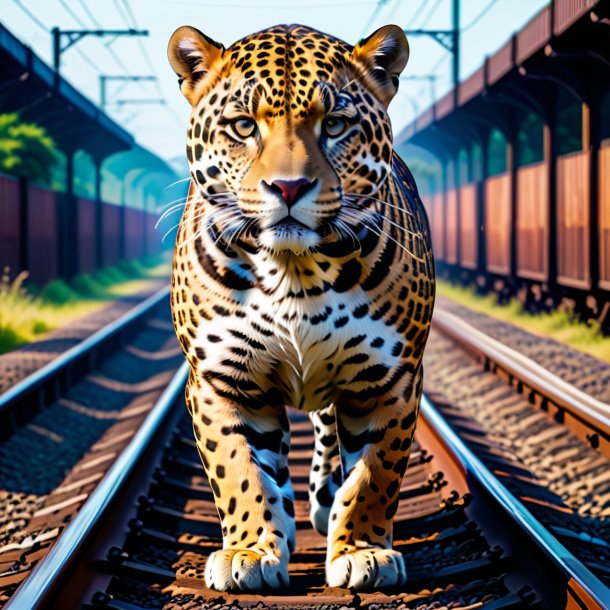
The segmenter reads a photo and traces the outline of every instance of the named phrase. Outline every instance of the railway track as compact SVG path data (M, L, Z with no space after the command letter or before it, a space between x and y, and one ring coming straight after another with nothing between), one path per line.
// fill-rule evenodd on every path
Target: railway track
M607 423L602 408L570 387L563 388L521 359L517 363L508 349L491 352L488 341L439 311L429 350L431 359L445 357L439 366L450 379L453 372L451 358L472 368L466 375L478 376L478 383L460 383L479 394L479 402L464 405L468 397L431 393L424 399L411 462L401 492L401 502L395 527L395 546L405 554L409 580L402 590L356 594L348 590L327 588L324 583L324 539L310 529L306 491L314 438L307 417L292 413L293 442L289 458L296 499L297 549L290 562L291 587L274 595L222 594L206 589L202 577L206 556L223 543L212 496L199 461L182 397L187 371L179 357L171 361L152 401L148 392L146 406L109 429L95 442L102 455L84 455L23 525L22 534L0 548L0 600L9 608L107 608L112 610L269 607L286 608L399 608L423 610L434 608L486 608L490 610L538 608L606 608L610 606L607 507ZM92 368L75 367L68 387L58 390L51 371L42 372L30 390L38 405L60 401L97 371L101 357L80 355ZM171 328L150 307L148 324L166 333L161 352L137 346L138 332L113 329L130 337L114 347L140 357L156 355L158 364L176 347ZM473 417L482 400L487 400L508 440L521 433L525 455L509 450L488 419ZM39 417L52 411L52 405L30 413L30 420L17 419L9 409L1 413L14 427L9 440ZM536 451L528 463L527 451L546 446L552 461L540 468ZM434 367L428 366L428 386L443 387ZM557 470L571 458L577 467L557 478ZM82 465L95 464L91 478ZM505 409L514 417L506 428ZM99 461L112 448L112 459ZM582 397L586 416L578 413ZM545 468L556 476L544 478ZM551 428L540 425L552 418Z
M169 288L164 287L149 298L0 395L0 607L8 600L14 591L57 540L135 434L182 361L172 328L168 303Z
M449 312L440 308L435 311L435 321L426 353L426 387L439 410L469 447L533 513L543 526L606 584L610 587L610 406L559 378L538 363L488 336ZM610 591L607 604L610 608Z
M222 542L212 495L200 466L182 396L187 369L182 366L134 438L51 551L16 592L6 608L103 608L120 610L198 608L393 608L423 609L453 607L498 610L537 608L604 608L608 590L585 565L572 556L457 436L432 402L424 400L411 463L401 491L401 501L395 527L395 547L406 553L409 581L402 590L356 594L348 590L325 588L323 570L325 542L309 525L307 499L308 470L314 441L308 419L297 413L292 413L292 446L289 460L296 496L297 549L290 562L291 587L271 595L216 593L205 588L202 575L206 556Z

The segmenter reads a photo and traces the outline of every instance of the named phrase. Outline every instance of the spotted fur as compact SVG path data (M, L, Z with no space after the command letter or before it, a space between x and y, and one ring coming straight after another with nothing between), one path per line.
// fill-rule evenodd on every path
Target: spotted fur
M399 27L387 25L354 46L302 25L275 26L242 39L226 49L191 27L179 28L171 39L168 54L185 96L193 106L186 144L192 179L177 238L173 268L171 301L176 332L191 369L186 395L201 459L208 476L222 526L223 548L210 555L205 574L207 585L219 590L253 590L280 587L288 583L287 565L295 537L293 497L287 465L290 437L286 405L309 413L315 428L315 448L310 481L311 519L316 529L328 537L326 572L329 585L362 589L403 583L406 577L403 556L392 549L392 523L413 437L422 389L422 358L435 299L433 265L427 221L410 172L393 150L388 108L409 55L407 41ZM290 200L282 181L305 185Z

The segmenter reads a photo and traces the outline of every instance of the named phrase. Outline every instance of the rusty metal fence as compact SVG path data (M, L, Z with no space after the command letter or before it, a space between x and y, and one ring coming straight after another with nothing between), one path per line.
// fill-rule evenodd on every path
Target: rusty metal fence
M58 277L68 278L78 273L91 273L104 266L115 265L122 259L135 259L161 252L161 234L154 229L158 214L139 209L134 209L84 198L70 198L63 194L31 184L22 179L0 175L0 269L9 268L11 277L24 270L28 270L30 281L39 286ZM101 215L98 215L97 205L101 205Z

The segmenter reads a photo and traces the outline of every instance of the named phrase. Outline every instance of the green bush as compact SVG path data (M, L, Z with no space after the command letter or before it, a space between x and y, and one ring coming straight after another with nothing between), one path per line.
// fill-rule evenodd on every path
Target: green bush
M104 298L106 295L106 291L103 285L96 281L92 275L88 274L79 274L73 278L71 284L73 289L81 296L89 298Z
M12 327L8 326L0 326L0 354L8 352L13 350L25 343L25 342L16 332Z
M38 296L45 302L56 305L63 305L76 300L78 298L78 294L62 279L56 279L46 284L39 293Z
M116 267L107 267L98 272L98 273L104 277L109 283L109 285L112 285L129 280L130 278L124 273Z
M92 279L99 284L105 288L110 287L113 283L112 279L109 276L105 268L96 272L92 275Z
M133 279L142 277L146 275L147 270L141 262L136 260L122 260L118 265L119 270L124 273L128 277Z
M48 323L43 320L38 319L32 322L32 333L35 335L39 335L47 332L53 329Z

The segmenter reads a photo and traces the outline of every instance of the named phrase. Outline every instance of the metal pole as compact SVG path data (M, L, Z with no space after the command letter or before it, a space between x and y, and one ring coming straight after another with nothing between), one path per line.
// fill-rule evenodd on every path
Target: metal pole
M105 111L106 105L106 77L102 75L101 74L99 78L100 80L100 103L101 109Z
M460 5L459 7L460 0L452 0L452 35L453 49L452 66L453 84L455 89L459 85L460 71Z
M52 44L53 64L55 71L58 72L60 68L60 59L61 55L60 44L60 31L58 27L53 27L51 31L52 35Z

